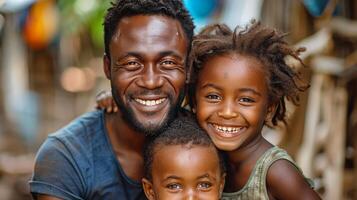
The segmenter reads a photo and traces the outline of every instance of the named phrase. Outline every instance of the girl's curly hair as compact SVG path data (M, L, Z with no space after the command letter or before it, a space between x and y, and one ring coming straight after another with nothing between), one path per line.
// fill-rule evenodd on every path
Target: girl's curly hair
M285 60L288 55L297 60L304 66L303 62L299 57L300 52L305 51L305 48L294 49L284 40L285 34L271 28L263 26L260 22L253 20L244 28L237 26L233 32L228 26L221 24L217 24L206 26L194 39L192 45L192 50L190 56L190 64L188 74L188 82L189 86L188 93L191 106L194 105L195 94L197 79L199 71L204 65L208 58L221 55L234 53L240 55L254 57L260 61L266 70L267 74L269 101L269 105L276 105L276 110L273 114L270 123L275 126L280 120L286 124L285 115L286 117L286 104L285 100L291 101L296 106L299 101L299 93L306 90L309 85L303 82L299 74L290 67Z

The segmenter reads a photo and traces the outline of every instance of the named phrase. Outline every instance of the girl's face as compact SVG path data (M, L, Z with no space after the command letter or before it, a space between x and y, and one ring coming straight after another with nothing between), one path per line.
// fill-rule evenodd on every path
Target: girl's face
M263 68L262 63L254 57L234 54L228 54L215 56L209 59L204 63L203 68L199 71L196 92L196 112L198 121L201 127L207 132L218 149L226 151L232 151L250 144L257 139L261 137L261 130L264 124L268 110L268 96L267 75Z

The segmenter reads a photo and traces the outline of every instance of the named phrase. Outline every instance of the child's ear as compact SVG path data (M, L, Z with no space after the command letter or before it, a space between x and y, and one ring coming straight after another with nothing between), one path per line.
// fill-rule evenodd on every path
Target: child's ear
M224 189L225 181L226 173L223 173L221 177L221 181L219 186L220 186L219 191L219 193L220 191L219 196L221 199L222 195Z
M151 182L147 179L146 178L142 178L142 184L144 191L144 192L146 196L149 200L155 200L155 195L153 190L153 186Z
M110 57L109 59L108 55L104 54L103 57L103 66L104 72L108 80L109 78L109 81L111 76Z

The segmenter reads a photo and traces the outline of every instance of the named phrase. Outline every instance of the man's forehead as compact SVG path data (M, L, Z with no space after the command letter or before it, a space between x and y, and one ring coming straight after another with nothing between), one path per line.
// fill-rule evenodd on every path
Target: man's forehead
M155 38L157 37L161 38L163 37L175 39L182 39L186 37L180 23L176 20L166 16L156 15L135 15L137 16L125 17L120 21L118 25L116 34L115 34L113 39L120 37L142 39L147 41L151 38Z

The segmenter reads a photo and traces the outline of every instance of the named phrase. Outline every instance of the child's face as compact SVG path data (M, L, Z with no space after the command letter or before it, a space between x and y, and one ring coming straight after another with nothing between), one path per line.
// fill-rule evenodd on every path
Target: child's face
M221 193L224 185L224 175L222 175L220 167L219 160L216 150L213 146L207 147L194 145L190 147L179 145L171 145L158 148L154 155L152 166L152 183L146 179L143 179L143 184L146 195L150 200L168 199L172 200L179 199L196 199L215 200L219 199Z
M234 54L227 54L213 57L206 61L202 68L199 72L196 93L196 112L198 121L201 127L208 133L216 147L222 150L228 151L232 151L251 143L261 137L261 131L267 114L268 106L268 94L267 77L260 62L256 58Z

